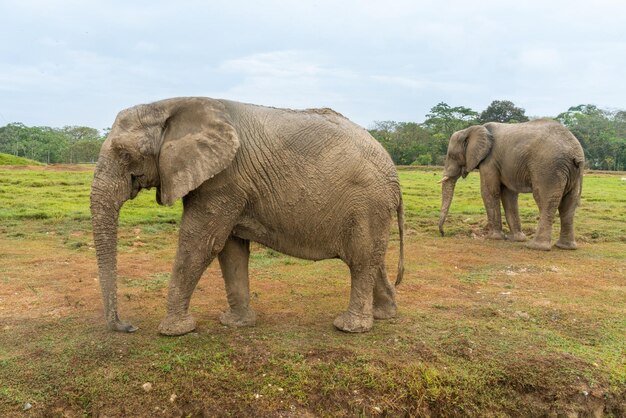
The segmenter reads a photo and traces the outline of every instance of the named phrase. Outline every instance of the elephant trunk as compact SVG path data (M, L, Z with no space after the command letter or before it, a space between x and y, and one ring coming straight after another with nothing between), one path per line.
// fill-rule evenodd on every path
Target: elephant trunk
M440 211L439 224L438 223L440 235L444 237L444 233L443 224L444 224L452 201L457 178L451 178L445 177L442 181L442 202Z
M117 310L117 233L120 208L130 196L130 186L128 182L124 182L122 177L118 175L119 181L111 181L111 176L99 168L107 165L99 160L90 194L92 222L100 284L104 306L106 322L109 328L116 331L133 332L138 328L119 320Z

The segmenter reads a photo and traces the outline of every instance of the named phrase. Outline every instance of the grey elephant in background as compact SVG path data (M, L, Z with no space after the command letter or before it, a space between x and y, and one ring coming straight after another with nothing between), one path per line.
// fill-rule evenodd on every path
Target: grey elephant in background
M209 264L217 256L224 278L229 308L219 318L223 324L237 326L254 325L256 316L250 305L248 267L250 240L289 255L311 260L339 258L350 267L351 290L348 308L335 319L334 325L345 332L364 332L372 327L373 319L386 319L396 315L395 288L388 282L384 263L392 217L397 214L400 237L400 253L396 285L403 275L403 206L398 177L392 161L382 146L363 129L330 109L286 110L198 97L169 99L120 111L100 153L91 190L91 213L100 281L108 327L117 331L132 332L138 328L119 318L117 308L116 269L118 215L124 202L135 197L140 190L156 187L158 204L171 205L181 197L184 208L180 227L178 248L169 286L166 315L158 327L161 334L182 335L195 329L196 323L189 312L190 299L198 281Z
M551 250L551 232L557 207L561 222L560 237L555 246L564 249L573 249L577 247L574 234L574 215L581 196L584 164L584 154L580 143L572 133L558 122L551 120L537 120L518 124L488 123L481 126L473 126L455 133L450 137L442 183L442 203L439 222L440 234L444 234L443 227L453 196L456 181L461 175L464 179L472 170L479 168L481 192L488 218L488 239L506 239L502 229L500 200L504 209L512 241L527 241L521 229L518 207L518 194L531 192L541 212L535 238L526 245L531 249Z

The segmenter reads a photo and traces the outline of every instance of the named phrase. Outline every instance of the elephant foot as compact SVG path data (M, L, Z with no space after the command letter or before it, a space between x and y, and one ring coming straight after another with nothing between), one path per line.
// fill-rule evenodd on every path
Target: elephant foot
M397 308L395 302L388 303L379 305L374 304L373 311L373 315L374 319L379 320L391 319L391 318L395 317L397 312Z
M522 232L515 232L517 233L513 233L511 237L510 236L511 241L518 242L523 242L527 241L527 239L526 235Z
M175 315L167 315L161 322L158 328L160 334L170 336L176 336L183 335L195 330L196 326L196 322L193 317L189 314L185 314L181 316Z
M526 244L526 247L530 249L536 250L549 251L551 250L551 246L549 241L545 242L539 242L535 240L532 240Z
M125 321L122 321L118 319L108 324L109 329L113 330L114 331L121 332L132 333L138 330L138 328L129 323Z
M369 315L356 314L346 311L341 314L334 320L333 325L338 329L345 332L354 333L359 333L368 331L372 328L373 324L373 316Z
M577 249L577 245L575 241L571 241L561 240L561 239L554 245L557 247L561 249L569 250L573 250Z
M252 326L256 325L256 314L253 309L248 308L242 312L236 312L230 309L222 313L220 317L220 321L222 325L235 327Z
M506 239L506 235L501 231L491 231L486 237L487 239L494 240L504 240Z

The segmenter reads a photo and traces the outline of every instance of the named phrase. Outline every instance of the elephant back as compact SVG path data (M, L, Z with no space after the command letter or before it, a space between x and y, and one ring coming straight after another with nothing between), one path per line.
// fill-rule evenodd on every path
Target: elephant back
M380 143L370 135L368 131L351 121L340 113L328 108L320 108L296 110L253 105L244 105L234 102L223 101L226 105L236 108L234 119L240 119L242 123L234 123L238 128L243 148L247 146L255 150L264 149L276 154L290 154L286 158L291 161L310 162L316 163L320 169L339 170L349 162L358 162L371 164L380 173L388 174L397 181L397 175L392 159Z

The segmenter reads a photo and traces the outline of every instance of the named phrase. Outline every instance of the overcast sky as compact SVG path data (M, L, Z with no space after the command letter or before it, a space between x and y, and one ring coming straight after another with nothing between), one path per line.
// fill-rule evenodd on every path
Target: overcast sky
M626 0L562 1L538 0L450 1L386 0L212 1L174 1L0 0L0 126L12 122L49 126L82 125L102 129L111 125L119 109L173 96L206 96L274 106L295 108L330 107L368 128L375 120L423 121L430 108L442 101L452 106L467 106L481 112L492 100L506 99L525 109L528 116L552 116L574 105L592 103L604 108L626 108Z

